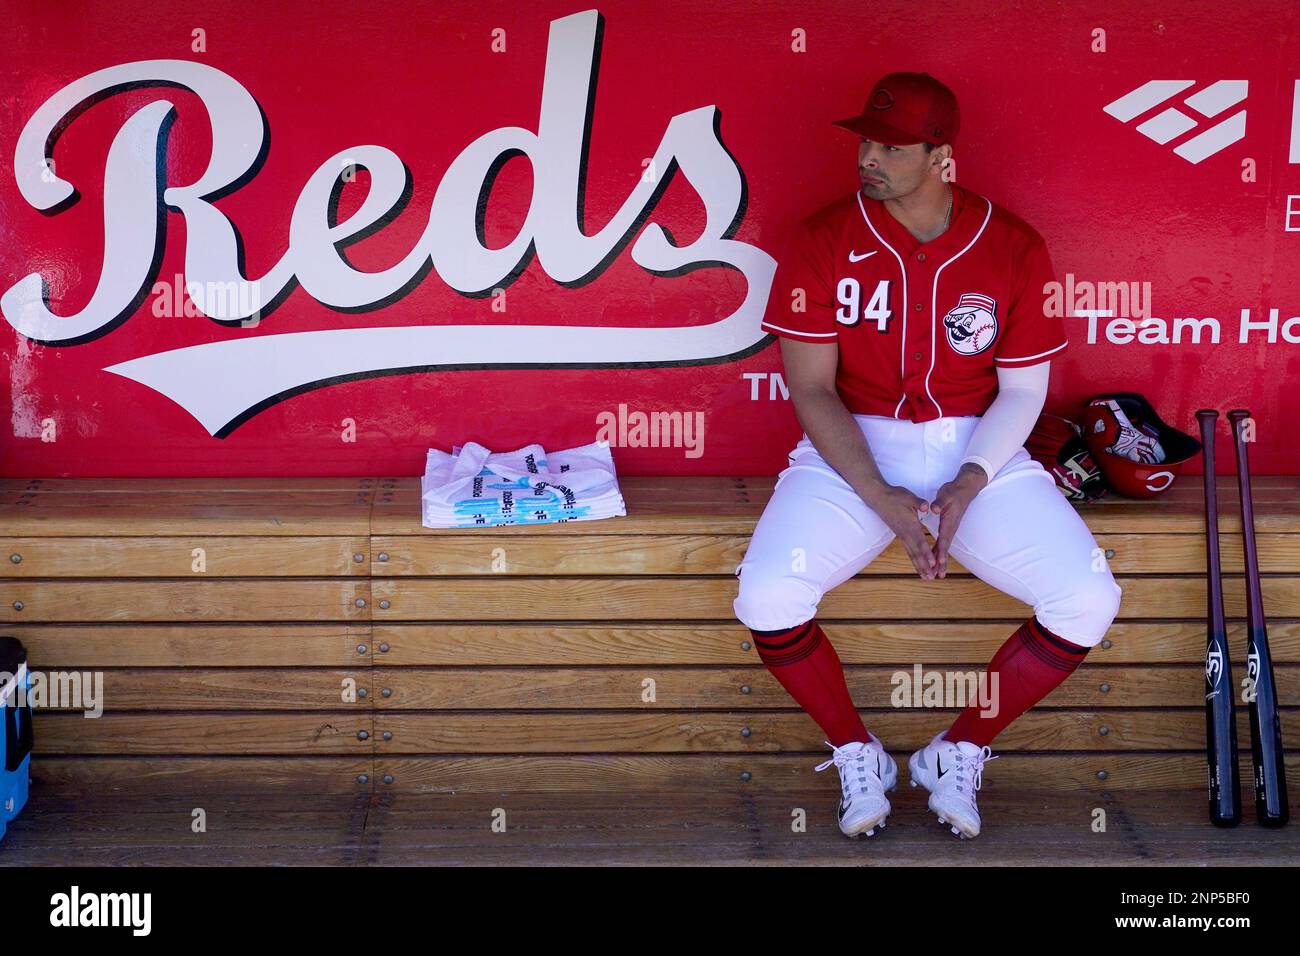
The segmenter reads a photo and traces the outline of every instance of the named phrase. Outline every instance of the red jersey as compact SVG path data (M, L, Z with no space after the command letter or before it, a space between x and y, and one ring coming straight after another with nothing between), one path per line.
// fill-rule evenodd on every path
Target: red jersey
M935 239L921 244L880 202L858 193L827 206L800 222L777 266L762 329L805 342L839 344L836 389L850 412L923 422L946 416L983 415L998 393L997 367L1029 367L1060 353L1068 344L1061 318L1046 309L1047 285L1056 279L1044 240L1029 224L984 198L952 182L953 208L949 229Z

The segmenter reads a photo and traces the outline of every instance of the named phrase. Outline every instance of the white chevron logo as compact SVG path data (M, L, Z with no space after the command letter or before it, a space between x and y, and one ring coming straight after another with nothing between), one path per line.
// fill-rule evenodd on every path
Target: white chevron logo
M1197 80L1152 80L1104 106L1103 111L1126 124L1195 85ZM1172 151L1190 163L1197 164L1243 138L1245 134L1246 112L1244 108L1179 143ZM1220 80L1182 99L1180 104L1210 120L1246 99L1248 84L1246 80ZM1202 122L1183 110L1170 106L1135 127L1137 131L1157 143L1164 145L1201 126Z

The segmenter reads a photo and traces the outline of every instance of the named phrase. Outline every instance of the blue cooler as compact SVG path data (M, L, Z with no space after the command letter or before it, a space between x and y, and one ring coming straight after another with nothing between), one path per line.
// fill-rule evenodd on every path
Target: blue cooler
M30 761L33 741L32 713L27 694L30 684L25 647L16 638L0 636L0 712L4 726L0 739L0 838L3 838L8 822L14 819L23 808L28 798ZM19 703L19 688L23 689L21 707Z

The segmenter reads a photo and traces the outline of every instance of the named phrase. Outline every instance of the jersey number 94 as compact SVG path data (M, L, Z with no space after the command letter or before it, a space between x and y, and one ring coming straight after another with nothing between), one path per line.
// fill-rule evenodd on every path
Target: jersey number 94
M837 323L852 327L861 322L875 321L878 332L885 333L889 328L889 321L894 313L888 308L891 281L882 279L877 285L869 301L864 308L861 282L853 278L844 278L839 281L837 288L837 299L839 306L836 312Z

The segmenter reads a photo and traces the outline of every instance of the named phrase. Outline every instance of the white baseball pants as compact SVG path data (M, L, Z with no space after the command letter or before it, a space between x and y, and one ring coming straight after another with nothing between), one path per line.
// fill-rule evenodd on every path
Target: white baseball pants
M1090 530L1044 468L1021 447L971 502L952 540L949 554L981 580L1029 605L1043 627L1073 643L1090 647L1100 643L1117 613L1122 592ZM790 628L814 617L823 594L856 575L889 545L896 535L820 455L805 434L791 452L738 568L739 590L733 605L737 618L750 629L768 631ZM869 415L855 415L884 480L932 502L939 488L955 476L979 416L946 417L923 423ZM927 512L921 519L932 536L937 535L939 518ZM943 602L943 578L931 581L935 602ZM960 608L952 608L952 617L962 617Z

